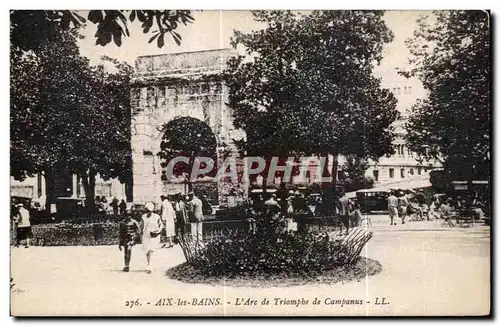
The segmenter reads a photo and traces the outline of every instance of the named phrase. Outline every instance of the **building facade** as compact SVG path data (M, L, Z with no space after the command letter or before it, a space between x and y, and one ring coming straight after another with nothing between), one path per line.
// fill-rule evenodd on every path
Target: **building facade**
M375 182L375 187L391 186L404 188L407 187L422 187L430 185L429 180L429 172L440 167L439 162L424 160L408 148L404 138L407 133L405 124L407 123L409 111L414 104L420 99L423 99L426 95L424 88L418 80L413 78L409 79L398 75L396 69L390 71L386 71L381 74L382 82L382 86L392 92L397 100L397 110L400 112L401 118L393 123L395 131L396 137L393 143L394 150L394 154L388 157L382 157L377 161L372 161L366 172L366 176L372 178Z

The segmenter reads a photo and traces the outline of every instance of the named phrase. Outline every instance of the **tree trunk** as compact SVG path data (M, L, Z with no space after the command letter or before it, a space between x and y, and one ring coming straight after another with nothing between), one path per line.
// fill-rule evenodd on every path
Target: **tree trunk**
M333 153L333 161L331 174L332 178L332 189L334 190L334 194L337 194L337 189L336 187L337 183L338 165L338 155L337 153Z
M470 144L468 147L467 158L467 162L468 160L466 167L467 167L465 173L467 173L466 177L467 185L467 192L470 194L474 193L473 192L473 188L474 170L475 169L473 161L474 161L473 156L473 148Z
M90 170L87 175L83 176L82 177L82 183L85 191L86 203L86 207L88 212L94 212L95 210L95 175L96 173L92 170Z

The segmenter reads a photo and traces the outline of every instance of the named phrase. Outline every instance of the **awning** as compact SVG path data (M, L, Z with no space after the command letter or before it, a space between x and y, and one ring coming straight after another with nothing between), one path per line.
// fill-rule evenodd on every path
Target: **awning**
M414 189L427 188L433 186L428 179L420 179L416 180L402 180L382 185L378 187L374 188L358 190L359 191L371 192L384 191L388 191L394 189L400 189L404 190L409 189ZM346 193L347 198L355 198L357 191L353 192Z

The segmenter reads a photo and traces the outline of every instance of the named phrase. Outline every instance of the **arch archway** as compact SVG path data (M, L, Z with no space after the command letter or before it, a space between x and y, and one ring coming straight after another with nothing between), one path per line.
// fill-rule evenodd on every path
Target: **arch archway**
M160 151L158 155L162 160L161 164L162 168L162 182L167 183L172 182L172 177L181 179L177 182L182 182L187 186L188 190L192 190L191 175L192 170L196 157L209 157L215 162L217 162L217 140L215 135L206 123L198 119L191 117L178 117L165 124L163 127L162 136L160 144ZM166 165L173 159L180 156L189 157L189 163L178 162L172 170L173 176L166 176ZM212 171L206 175L201 176L202 181L206 177L215 177L215 166ZM204 162L199 168L205 168Z

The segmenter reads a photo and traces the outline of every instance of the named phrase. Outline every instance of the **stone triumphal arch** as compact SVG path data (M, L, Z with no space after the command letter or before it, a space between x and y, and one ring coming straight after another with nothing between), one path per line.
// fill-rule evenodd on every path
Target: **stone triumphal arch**
M227 99L227 91L222 79L222 73L228 58L235 54L229 49L216 50L138 57L136 61L136 70L131 82L132 132L133 188L134 202L144 202L150 200L158 202L160 195L165 192L166 181L162 180L162 172L161 161L158 155L164 127L168 122L180 117L192 117L205 122L216 136L218 146L218 150L225 150L232 149L231 140L241 138L241 133L234 129L229 109L226 105Z

